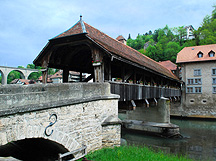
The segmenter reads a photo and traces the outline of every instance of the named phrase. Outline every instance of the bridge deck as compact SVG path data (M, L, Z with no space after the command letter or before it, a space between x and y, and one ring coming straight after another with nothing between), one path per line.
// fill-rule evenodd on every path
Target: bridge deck
M119 101L123 101L138 100L155 98L166 97L177 97L181 96L181 91L180 89L170 88L158 87L141 85L137 84L122 83L116 82L109 82L111 85L111 93L120 95L120 97Z

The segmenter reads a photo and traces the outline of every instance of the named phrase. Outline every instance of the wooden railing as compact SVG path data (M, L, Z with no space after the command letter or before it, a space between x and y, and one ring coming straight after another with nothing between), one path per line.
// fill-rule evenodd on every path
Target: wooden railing
M155 98L166 97L168 98L173 97L177 97L181 96L181 91L180 89L170 88L158 87L141 85L137 84L122 83L116 82L109 82L111 85L111 93L120 95L120 97L119 101L123 101L138 100Z

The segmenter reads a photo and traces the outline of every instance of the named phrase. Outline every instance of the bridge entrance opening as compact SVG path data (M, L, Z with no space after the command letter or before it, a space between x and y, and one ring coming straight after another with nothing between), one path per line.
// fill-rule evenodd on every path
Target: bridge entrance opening
M35 161L49 161L58 160L58 154L61 153L65 153L69 151L62 145L58 143L47 139L39 138L32 138L30 139L25 139L11 142L2 146L0 146L0 157L7 157L11 156L11 157L19 159L25 161L30 161L28 160ZM74 157L72 156L67 156L69 157L65 159L71 159Z

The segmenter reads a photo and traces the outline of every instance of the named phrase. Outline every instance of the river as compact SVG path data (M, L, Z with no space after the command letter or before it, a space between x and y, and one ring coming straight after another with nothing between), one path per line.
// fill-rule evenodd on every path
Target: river
M175 124L180 126L180 133L185 137L182 139L170 139L147 135L146 134L123 130L122 133L122 138L126 140L128 145L136 145L143 146L143 145L152 147L154 149L159 149L167 153L170 153L178 155L185 155L189 158L196 160L201 160L205 161L207 160L211 161L216 160L216 121L191 120L187 120L171 119L171 123Z

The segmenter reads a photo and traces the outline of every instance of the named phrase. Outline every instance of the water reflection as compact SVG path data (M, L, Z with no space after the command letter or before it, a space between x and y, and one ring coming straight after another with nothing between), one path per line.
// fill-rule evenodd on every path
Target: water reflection
M145 135L141 133L137 133L126 131L123 130L122 134L122 138L126 139L128 143L128 144L133 145L131 144L140 145L144 145L152 147L154 149L160 149L167 153L171 153L179 155L187 155L188 158L191 158L197 160L216 160L216 121L208 121L186 120L182 120L172 119L171 121L172 123L180 126L180 130L181 134L186 138L182 139L168 139Z

